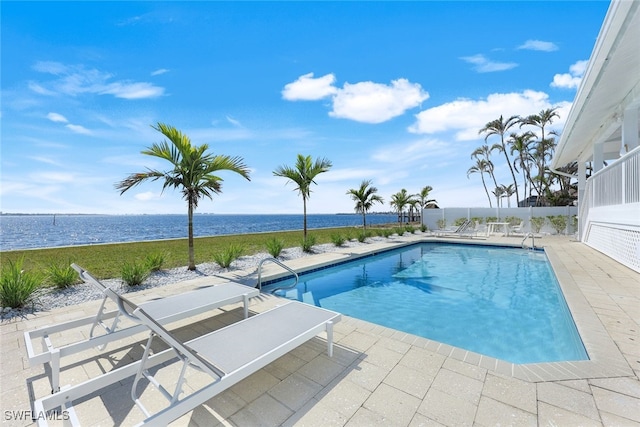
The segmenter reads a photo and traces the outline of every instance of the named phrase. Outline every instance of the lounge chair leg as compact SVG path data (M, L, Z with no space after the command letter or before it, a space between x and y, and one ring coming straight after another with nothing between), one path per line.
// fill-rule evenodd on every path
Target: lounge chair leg
M50 368L51 370L51 378L52 394L56 393L60 391L60 353L59 349L52 349L51 352Z
M248 314L249 298L248 294L244 294L243 296L244 312L244 317L245 319L248 318Z

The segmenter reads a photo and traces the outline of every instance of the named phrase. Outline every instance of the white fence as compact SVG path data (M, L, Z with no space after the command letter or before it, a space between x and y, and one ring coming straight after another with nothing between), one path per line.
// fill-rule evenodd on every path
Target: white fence
M460 218L472 220L479 217L483 223L488 222L486 218L490 218L492 222L502 222L510 217L520 219L515 221L515 225L524 222L522 231L527 232L533 231L531 225L531 219L535 217L545 218L544 224L540 230L540 234L558 234L549 221L548 216L566 216L567 227L563 230L561 234L572 234L576 233L576 223L574 219L578 212L577 206L568 206L564 207L529 207L507 208L452 208L426 209L423 211L424 223L429 229L434 230L440 229L443 224L445 228L451 226Z
M587 180L583 197L580 202L579 224L581 241L636 271L640 271L640 148L637 148L625 156L595 174Z

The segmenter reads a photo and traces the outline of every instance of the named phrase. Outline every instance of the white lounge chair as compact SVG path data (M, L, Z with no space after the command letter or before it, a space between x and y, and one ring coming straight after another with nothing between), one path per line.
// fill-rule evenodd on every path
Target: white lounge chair
M143 325L137 324L121 325L121 310L106 311L105 305L109 299L117 303L116 293L107 287L78 265L71 265L78 272L82 280L91 284L104 295L97 315L58 324L46 326L24 333L24 337L30 366L45 364L50 366L52 393L60 392L60 368L61 358L93 348L104 349L108 343L139 333L145 329ZM165 298L157 299L140 304L142 308L159 322L165 324L184 319L234 303L244 302L244 317L248 316L249 299L260 295L259 290L240 284L230 282L199 289ZM91 324L88 339L78 341L58 347L52 342L52 335L71 331L77 328L86 327ZM36 340L42 341L42 351L38 352L33 348ZM103 333L97 334L101 328Z
M79 422L73 409L73 401L84 398L98 390L135 375L130 395L146 417L140 425L164 426L188 412L322 332L327 331L328 354L332 357L333 343L333 324L341 319L341 314L310 305L293 301L288 301L279 306L184 343L161 325L144 309L115 294L121 311L127 317L146 326L150 332L142 360L109 372L50 396L34 401L35 413L42 414L59 407L66 410L72 424ZM154 414L150 413L141 402L136 390L139 381L144 376L168 401L168 405ZM153 368L176 359L183 363L176 380L170 381L171 392L161 384L159 379L152 374ZM188 368L194 368L210 377L210 383L182 398L183 385ZM156 335L171 348L150 356L151 343ZM38 426L47 426L46 415L38 419Z
M473 237L476 233L472 224L471 220L466 220L458 227L452 231L444 231L436 235L442 237L449 237L454 236L459 237L464 236Z

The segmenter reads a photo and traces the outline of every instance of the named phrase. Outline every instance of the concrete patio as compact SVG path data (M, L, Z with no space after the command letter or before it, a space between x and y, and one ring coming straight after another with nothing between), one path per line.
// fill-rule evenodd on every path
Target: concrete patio
M508 426L640 426L640 274L567 237L546 236L535 243L546 249L590 357L590 361L516 365L348 317L335 325L335 357L327 357L324 338L320 335L177 420L173 425L198 426L228 425L237 426ZM47 395L51 390L44 366L29 367L23 336L25 330L95 314L100 302L92 302L1 323L0 402L4 425L31 426L31 401ZM132 425L142 420L144 416L130 400L130 380L110 386L75 404L75 411L84 426ZM75 384L140 358L145 333L116 342L102 352L91 350L63 360L62 384ZM171 327L185 339L236 321L242 317L241 307L233 306L199 318L199 322L181 322ZM130 295L134 301L167 295L220 280L246 280L244 272L234 272L225 277L207 277ZM335 253L320 254L288 262L295 268L329 264L355 256L359 252L380 250L388 244L372 244ZM277 298L266 296L255 299L250 308L254 312L261 312L277 303ZM520 238L492 237L480 242L487 244L520 244ZM203 379L196 374L188 378L186 390L198 389ZM419 234L395 239L395 243L432 239ZM78 336L65 336L58 340L74 339Z

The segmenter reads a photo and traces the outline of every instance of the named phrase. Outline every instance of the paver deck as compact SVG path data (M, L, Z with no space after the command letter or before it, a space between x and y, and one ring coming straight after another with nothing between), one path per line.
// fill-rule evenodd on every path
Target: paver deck
M171 425L208 426L222 425L241 426L495 426L640 426L640 274L618 263L583 244L566 237L546 236L535 244L545 247L591 359L587 361L524 365L515 365L346 316L335 326L334 337L336 342L334 358L327 357L323 337L315 338L177 420ZM99 304L95 301L1 323L0 328L0 403L4 425L31 426L31 401L49 394L47 374L43 366L29 367L23 340L23 332L43 325L94 314ZM129 382L115 384L74 406L83 425L131 425L144 418L130 398ZM111 345L103 352L93 350L63 361L62 382L75 384L140 358L143 334ZM239 305L202 317L198 323L182 322L174 326L185 339L240 319L243 313ZM297 268L307 268L350 258L367 249L364 245L337 253L318 255L290 262ZM204 278L139 293L133 299L144 300L150 297L167 295L223 278ZM278 303L275 297L264 297L251 304L251 311L260 312ZM492 237L481 243L519 243L521 239ZM187 389L198 388L201 378L195 375L188 378ZM237 281L247 281L242 273L235 272L228 276ZM417 240L424 237L417 235L395 241ZM368 250L380 250L384 246L372 243Z

